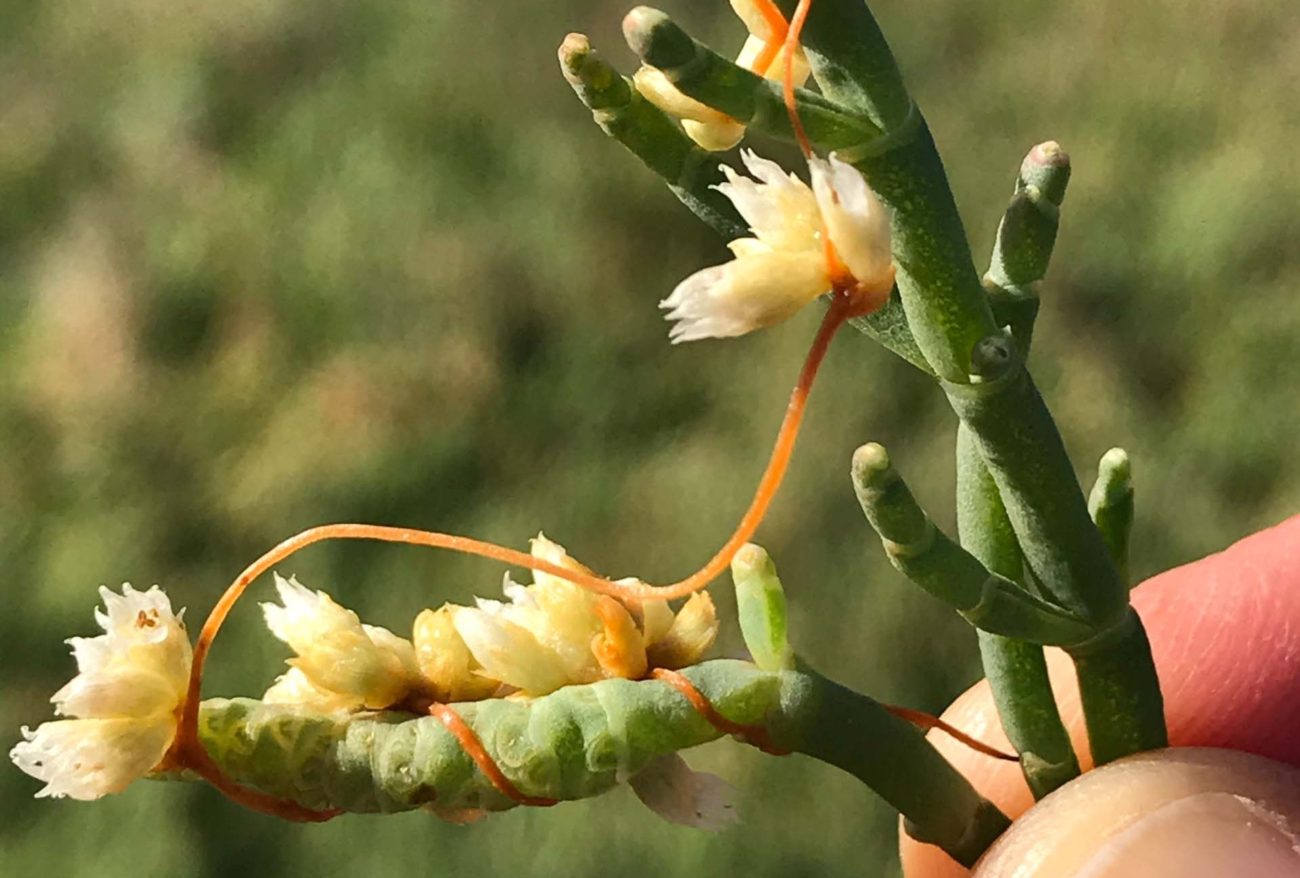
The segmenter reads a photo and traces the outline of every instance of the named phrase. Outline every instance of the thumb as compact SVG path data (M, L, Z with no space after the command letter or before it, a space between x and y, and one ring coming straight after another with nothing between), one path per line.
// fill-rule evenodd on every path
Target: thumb
M1153 577L1134 590L1133 602L1148 631L1163 691L1171 744L1177 747L1210 746L1246 751L1300 767L1300 648L1300 515L1244 539L1223 552ZM931 740L977 789L1015 819L1033 803L1017 766L983 757L938 735ZM986 683L982 681L958 698L942 716L947 722L994 745L1006 745ZM1090 766L1074 677L1069 660L1056 650L1048 650L1049 668L1063 716L1085 768ZM900 843L905 873L910 878L947 878L967 873L936 848L919 844L904 835Z
M1300 770L1237 751L1185 747L1138 754L1084 775L1034 807L998 840L976 867L976 878L1065 878L1072 875L1105 878L1166 875L1190 878L1248 875L1257 878L1295 878L1300 869Z

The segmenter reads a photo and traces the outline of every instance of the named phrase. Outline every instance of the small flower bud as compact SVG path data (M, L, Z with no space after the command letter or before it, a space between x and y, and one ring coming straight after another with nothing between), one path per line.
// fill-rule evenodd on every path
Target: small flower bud
M719 627L715 606L707 592L697 592L690 597L677 615L672 625L663 638L648 646L647 656L651 666L672 669L682 668L699 662L716 639Z
M605 629L592 640L591 648L606 676L637 679L645 675L648 667L645 642L631 615L619 601L601 594L596 606L597 613Z
M702 148L709 151L725 151L735 146L744 137L745 126L727 115L683 94L661 70L643 65L633 76L633 83L639 93L651 103L668 114L683 121L683 130Z
M840 259L851 273L858 289L877 296L888 294L894 283L894 268L892 263L890 221L888 213L857 170L833 155L827 160L811 159L810 167L813 189L826 231Z
M452 618L455 628L474 657L482 666L487 675L531 695L544 695L570 683L562 663L554 652L543 647L527 629L509 620L504 613L481 608L456 608Z

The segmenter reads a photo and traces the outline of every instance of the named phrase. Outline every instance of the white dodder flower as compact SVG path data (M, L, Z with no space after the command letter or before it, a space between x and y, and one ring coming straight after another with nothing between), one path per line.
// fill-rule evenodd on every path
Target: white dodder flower
M889 216L858 170L834 157L811 160L812 188L774 163L743 150L741 158L754 180L723 166L728 181L717 186L748 223L755 237L740 238L728 244L735 257L731 262L701 270L684 280L660 305L674 324L669 334L674 343L709 338L735 337L783 321L832 287L837 278L824 239L851 275L852 286L862 295L882 302L893 284Z
M446 608L457 632L480 669L477 673L532 695L543 695L566 685L591 682L608 677L640 678L651 667L680 667L698 661L713 642L717 632L716 613L707 595L696 594L676 616L664 601L624 602L590 591L559 576L535 570L533 585L521 585L507 580L505 591L510 602L479 600L477 608ZM532 555L562 568L586 570L560 546L540 534L532 543ZM417 646L423 647L417 631Z
M186 692L192 656L190 642L179 614L174 614L167 596L156 586L142 593L124 584L121 596L101 587L105 611L96 610L95 619L106 633L92 638L70 638L79 673L51 698L57 714L74 718L41 724L34 732L23 728L24 741L13 748L9 756L21 770L47 783L37 795L91 800L121 790L156 766L172 744Z
M269 689L263 699L271 703L303 704L325 711L359 708L384 708L400 701L421 683L413 644L382 627L363 625L354 612L339 605L323 592L313 592L293 579L286 580L277 574L274 581L283 605L262 603L268 629L298 654L288 661L292 668Z

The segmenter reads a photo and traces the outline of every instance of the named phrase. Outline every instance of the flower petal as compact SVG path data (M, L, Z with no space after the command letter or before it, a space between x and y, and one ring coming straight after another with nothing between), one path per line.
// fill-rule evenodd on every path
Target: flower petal
M500 681L488 678L478 671L482 668L473 658L468 647L456 629L453 618L456 608L448 604L436 610L426 609L417 616L413 628L413 640L420 669L425 679L432 686L434 698L444 703L472 700L488 697L500 686Z
M568 682L563 664L555 654L541 645L527 629L503 618L491 615L475 608L456 608L452 618L457 631L487 676L517 688L530 695L543 695L560 688Z
M739 66L775 81L783 81L784 77L787 52L784 46L777 52L766 70L756 70L754 66L759 57L767 48L768 39L751 34L738 55L735 63ZM802 49L797 49L794 55L793 80L796 87L804 86L811 73L810 66Z
M329 691L316 686L302 670L296 667L291 667L268 688L262 697L262 701L267 704L295 705L325 714L356 711L363 707L362 699L354 695Z
M892 287L894 275L891 250L890 218L888 212L868 185L864 177L855 168L832 155L829 160L811 159L810 166L814 191L827 232L840 258L848 268L861 288L876 293L886 292Z
M684 667L697 663L714 643L719 627L715 606L707 592L698 592L692 595L677 615L670 630L647 651L651 666L673 669Z
M162 759L173 739L176 726L174 718L166 716L152 722L130 719L101 719L67 720L42 724L34 732L23 728L24 740L11 750L10 758L24 772L47 783L36 795L91 800L123 790L134 780L145 775Z
M631 615L622 603L606 595L599 595L597 605L597 612L603 627L603 632L592 639L591 647L605 676L638 679L644 676L648 666L644 640Z
M729 0L734 12L742 21L751 35L763 41L769 41L777 37L770 22L761 12L755 0Z
M742 176L728 166L721 166L728 182L717 185L716 189L731 200L760 241L772 249L820 252L820 217L816 200L811 189L796 176L786 172L776 163L760 157L748 150L743 150L740 157L753 179Z
M824 259L817 251L787 252L734 242L742 255L732 262L704 269L685 279L659 307L669 311L667 319L675 322L669 337L676 343L707 338L735 337L787 319L831 286Z
M56 714L84 718L143 718L172 712L182 699L183 693L167 677L156 672L147 666L133 666L124 661L108 668L79 674L52 696L51 700L56 706Z

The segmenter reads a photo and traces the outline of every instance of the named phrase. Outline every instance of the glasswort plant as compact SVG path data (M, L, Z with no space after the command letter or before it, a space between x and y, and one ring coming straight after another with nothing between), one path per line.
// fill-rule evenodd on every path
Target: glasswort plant
M869 9L858 0L731 0L749 35L734 64L692 38L661 11L638 6L623 21L624 34L643 64L631 79L620 76L576 33L563 40L560 70L601 127L660 176L687 207L728 240L732 260L692 272L663 301L673 343L738 336L779 323L821 297L826 305L753 500L724 545L697 571L667 586L600 575L539 534L528 553L458 535L367 524L320 525L286 540L246 567L216 604L193 643L160 589L103 591L102 636L71 640L79 674L52 698L63 719L27 732L11 754L18 767L47 783L38 794L94 800L144 776L206 780L239 804L293 820L324 821L344 812L387 812L424 808L458 823L517 806L548 806L629 784L649 807L675 822L715 829L735 816L723 782L688 770L677 752L727 734L771 754L802 753L848 771L900 810L913 836L940 846L962 864L974 863L1009 823L924 740L923 730L938 727L991 757L1004 756L921 712L885 705L831 681L799 660L787 635L785 594L769 556L752 542L787 470L819 367L838 329L851 324L935 379L957 414L958 540L941 533L912 495L883 446L868 443L853 453L851 475L861 506L895 568L973 624L1003 722L1036 797L1076 777L1079 767L1048 685L1042 646L1062 646L1075 661L1094 762L1100 764L1166 743L1160 692L1142 624L1129 606L1124 564L1133 505L1127 458L1117 449L1108 454L1090 500L1085 500L1058 431L1024 363L1071 165L1059 145L1041 143L1024 160L986 275L978 275L936 148ZM250 584L303 547L337 539L365 539L449 549L532 570L532 584L505 581L505 599L423 609L407 637L363 622L327 595L275 575L279 603L263 603L267 627L294 652L289 669L258 699L201 699L204 666L225 616ZM729 568L736 588L739 624L752 661L704 660L721 624L705 589ZM798 143L809 181L748 149L739 154L744 174L715 157L752 133Z

